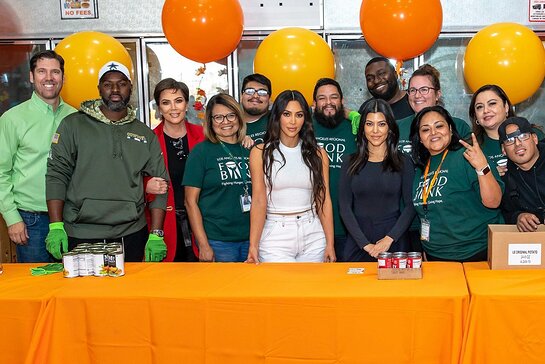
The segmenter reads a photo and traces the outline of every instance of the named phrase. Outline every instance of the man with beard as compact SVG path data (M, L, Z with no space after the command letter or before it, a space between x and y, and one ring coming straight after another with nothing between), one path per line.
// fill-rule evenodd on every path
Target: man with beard
M62 253L72 249L80 243L123 242L126 261L161 261L166 255L166 246L164 242L162 229L166 205L166 194L158 195L150 204L151 226L149 235L144 211L144 175L168 178L157 136L146 125L137 120L135 111L129 104L132 87L130 73L124 65L111 60L100 69L98 87L101 98L83 102L80 111L65 118L61 123L52 141L46 176L46 197L50 220L49 231L46 240L47 250L55 257L59 259Z
M536 231L539 225L544 223L545 213L545 146L544 142L539 142L535 130L526 118L519 117L509 117L500 126L498 131L503 153L508 157L507 172L502 178L505 183L505 190L502 202L502 211L507 224L516 224L519 231L524 232L531 232Z
M346 231L340 218L338 200L338 183L343 159L355 152L356 148L355 136L352 134L351 123L344 117L343 94L340 86L338 82L329 78L322 78L317 81L313 93L313 124L316 138L320 146L324 148L328 155L330 161L329 166L329 178L334 217L335 241L335 248L337 261L343 261L344 244L346 240Z
M240 101L243 111L243 120L247 126L247 130L246 135L250 137L256 144L262 143L266 132L269 114L270 95L272 91L271 82L267 77L261 74L256 73L246 76L243 81L241 92Z
M76 111L73 107L65 103L59 96L64 80L64 59L53 51L48 50L34 54L30 60L30 81L34 86L34 91L30 99L6 111L0 118L0 211L8 227L8 233L10 240L17 244L16 249L18 262L47 262L51 260L44 244L49 222L45 197L45 175L49 150L52 136L64 117Z
M365 73L367 88L373 98L382 99L386 101L390 104L396 120L402 119L412 115L414 113L409 104L407 93L399 88L397 76L394 66L390 63L388 59L384 57L375 57L368 62L365 68ZM368 100L359 107L358 113L361 113L365 105L370 100Z

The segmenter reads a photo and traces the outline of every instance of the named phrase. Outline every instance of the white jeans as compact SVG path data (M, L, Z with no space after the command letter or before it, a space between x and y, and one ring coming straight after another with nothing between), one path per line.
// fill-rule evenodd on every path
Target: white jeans
M312 211L308 211L297 215L277 215L271 214L267 215L259 246L259 260L262 262L323 262L326 243L325 235L319 217Z

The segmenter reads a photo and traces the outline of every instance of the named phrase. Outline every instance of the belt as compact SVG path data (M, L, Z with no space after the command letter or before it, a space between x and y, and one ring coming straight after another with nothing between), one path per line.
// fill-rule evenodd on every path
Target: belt
M312 209L308 209L303 211L297 212L280 213L272 212L268 212L267 215L286 216L290 216L303 215L309 212L314 210Z

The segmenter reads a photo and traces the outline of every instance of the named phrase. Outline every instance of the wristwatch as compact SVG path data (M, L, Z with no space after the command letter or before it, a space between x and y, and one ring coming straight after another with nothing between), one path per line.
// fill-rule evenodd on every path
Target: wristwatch
M160 229L155 229L150 231L150 234L154 234L158 236L159 237L164 237L164 231Z
M481 169L475 169L477 175L482 176L486 175L487 174L491 171L490 168L489 164L486 165L486 166Z

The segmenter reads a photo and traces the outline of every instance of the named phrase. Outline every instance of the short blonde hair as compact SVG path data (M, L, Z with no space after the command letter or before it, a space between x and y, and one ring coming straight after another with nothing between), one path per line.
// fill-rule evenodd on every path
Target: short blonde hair
M231 96L225 93L220 93L213 96L208 102L206 107L205 122L203 126L204 135L211 143L219 143L219 140L213 128L213 118L212 111L215 105L221 105L225 106L235 113L239 124L239 128L237 132L237 143L241 143L244 139L246 135L246 124L243 120L242 115L242 110L238 102Z

